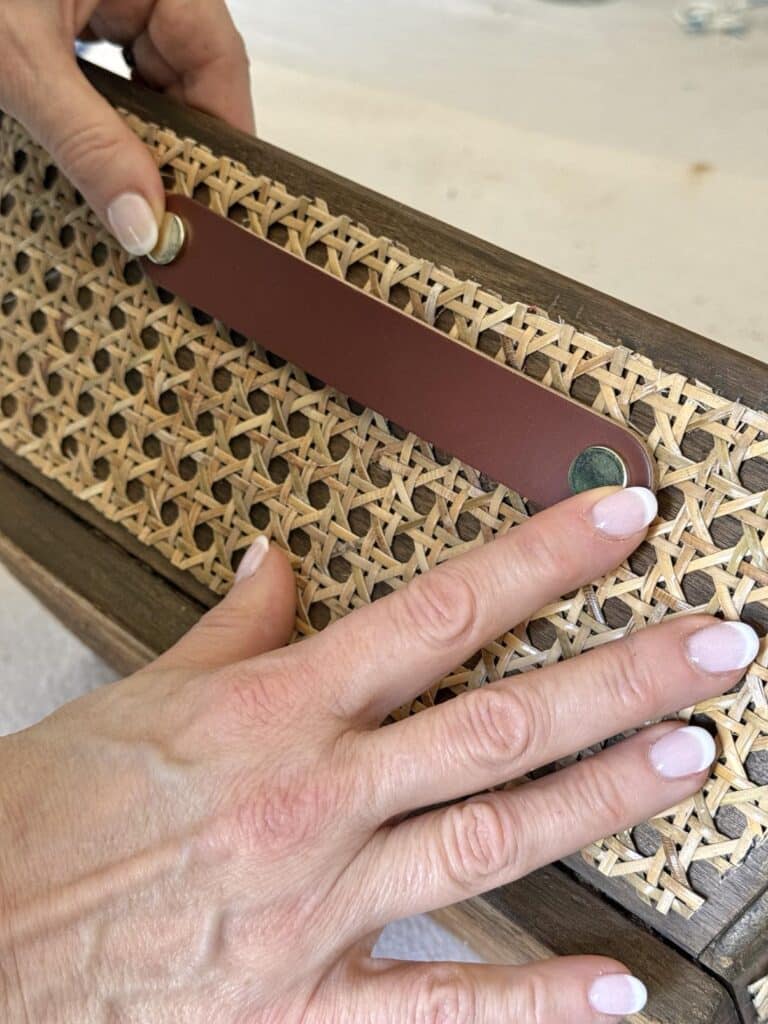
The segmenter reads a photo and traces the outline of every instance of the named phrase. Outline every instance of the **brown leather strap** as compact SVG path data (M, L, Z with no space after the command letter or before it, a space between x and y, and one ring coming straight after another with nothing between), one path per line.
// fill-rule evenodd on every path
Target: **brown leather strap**
M353 287L185 197L169 195L168 209L182 217L186 226L186 243L175 261L163 267L144 260L146 273L157 283L313 375L543 507L569 496L568 471L575 457L588 446L605 446L622 455L631 485L653 486L654 472L649 454L637 437L628 430L459 342L388 304Z

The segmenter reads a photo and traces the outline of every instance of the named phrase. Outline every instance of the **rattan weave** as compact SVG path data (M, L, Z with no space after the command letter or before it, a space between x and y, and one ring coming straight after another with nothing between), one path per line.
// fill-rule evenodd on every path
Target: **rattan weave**
M5 117L0 152L0 442L220 594L230 585L238 559L259 530L290 552L300 583L299 631L302 635L521 521L528 512L518 496L328 388L171 296L157 291L122 253L23 129ZM639 556L592 587L552 604L447 678L404 713L469 687L571 656L668 616L702 610L735 618L768 601L768 491L754 491L754 468L768 456L768 414L719 397L708 386L662 370L625 347L606 344L519 302L508 301L367 230L320 200L290 195L282 185L171 131L128 116L132 128L149 143L170 187L199 200L337 275L507 363L591 404L596 411L642 430L657 461L662 512ZM691 915L703 902L696 871L724 873L768 833L768 786L758 784L768 758L766 643L739 690L700 707L716 726L722 754L704 793L640 828L592 845L584 853L606 875L621 876L660 911ZM706 599L691 599L692 580Z

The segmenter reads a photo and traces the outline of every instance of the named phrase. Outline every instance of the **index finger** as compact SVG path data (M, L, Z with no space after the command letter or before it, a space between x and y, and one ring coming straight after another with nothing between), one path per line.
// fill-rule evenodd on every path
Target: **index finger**
M300 646L303 656L310 656L321 694L338 713L362 725L378 724L388 712L417 696L477 651L552 601L588 583L619 565L640 544L657 512L656 496L645 488L604 488L586 492L540 513L495 540L435 568L394 593L330 626Z

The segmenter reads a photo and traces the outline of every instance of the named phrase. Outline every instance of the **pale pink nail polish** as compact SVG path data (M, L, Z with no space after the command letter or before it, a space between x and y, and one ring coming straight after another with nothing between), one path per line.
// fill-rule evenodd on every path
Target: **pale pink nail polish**
M138 193L126 192L114 199L107 208L107 220L116 238L123 248L131 255L142 256L152 251L157 243L159 230L156 218L147 200Z
M235 584L252 577L263 561L269 549L269 542L267 536L261 535L250 546L239 565L235 578Z
M688 726L676 730L665 735L650 748L649 757L654 770L664 778L675 779L697 774L712 766L716 756L716 743L708 731L698 727Z
M689 659L700 669L711 673L729 672L745 668L753 662L759 652L760 642L754 630L745 623L728 621L715 623L691 635L687 642Z
M652 491L641 487L630 487L607 496L596 503L591 510L591 520L596 529L612 539L618 539L631 536L646 528L657 515L658 508L656 498Z
M591 986L588 997L591 1006L598 1013L620 1017L640 1012L647 1003L647 989L641 980L629 974L608 974L600 977Z

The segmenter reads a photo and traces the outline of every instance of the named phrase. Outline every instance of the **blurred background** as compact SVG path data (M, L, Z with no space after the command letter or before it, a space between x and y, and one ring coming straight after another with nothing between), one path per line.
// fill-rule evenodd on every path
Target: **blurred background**
M768 230L768 7L756 0L593 0L322 0L229 0L251 55L259 135L271 142L544 265L759 358L768 359L768 317L765 306ZM23 728L65 701L113 677L109 669L45 611L0 567L1 733ZM379 949L383 954L427 959L470 958L474 955L426 919L415 919L389 928ZM109 47L96 47L87 55L119 70L121 56Z
M768 358L768 317L764 304L768 227L768 8L734 2L686 3L679 0L561 0L382 0L376 4L349 0L232 0L231 7L251 52L259 134L266 139L526 257L720 341ZM691 16L688 31L680 24L683 14Z

